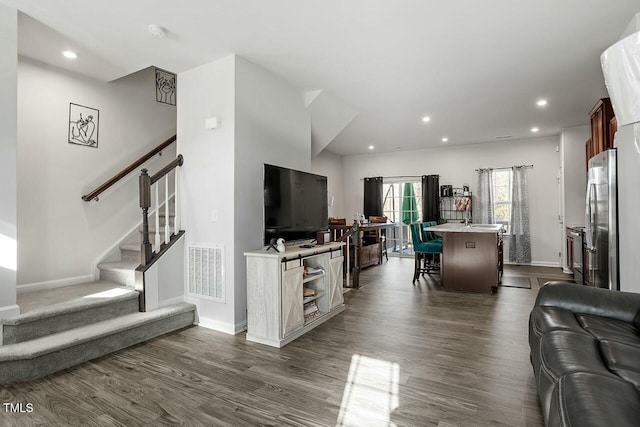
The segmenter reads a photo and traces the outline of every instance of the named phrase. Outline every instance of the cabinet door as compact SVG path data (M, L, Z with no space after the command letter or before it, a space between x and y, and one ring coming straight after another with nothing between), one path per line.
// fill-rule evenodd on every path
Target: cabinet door
M585 166L585 170L588 170L588 165L589 159L593 157L592 146L591 139L587 140L587 141L585 145L585 160L586 158Z
M605 142L603 137L604 131L603 121L604 119L604 112L601 107L595 111L591 117L592 142L594 151L592 155L596 155L605 150L605 146L604 148Z
M567 258L566 262L567 264L567 268L573 272L574 272L574 265L573 258L574 260L573 251L573 238L570 233L571 233L570 229L567 229L566 242L566 250Z
M329 287L329 294L330 310L344 303L343 294L343 267L344 257L340 257L330 259L329 268L330 266Z
M606 148L613 148L614 146L615 135L617 131L617 120L614 116L610 121L609 135L609 139L608 144L610 145Z
M282 336L283 338L304 326L303 299L303 267L297 267L282 272Z

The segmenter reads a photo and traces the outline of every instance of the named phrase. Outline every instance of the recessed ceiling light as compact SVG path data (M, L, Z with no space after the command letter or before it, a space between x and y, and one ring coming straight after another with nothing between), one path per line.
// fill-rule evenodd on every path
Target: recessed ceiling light
M370 149L368 150L373 150L375 147L372 145L371 144L368 148Z
M442 142L448 142L449 139L447 137L443 137L442 140Z
M536 102L536 106L543 107L547 105L547 100L545 99L541 99Z
M431 119L430 116L424 116L423 115L422 120L424 123L430 122Z
M540 130L539 129L538 127L533 127L532 129L531 127L531 132L536 133Z
M62 54L63 56L68 59L75 59L77 58L77 54L75 52L68 50L66 50L62 52Z

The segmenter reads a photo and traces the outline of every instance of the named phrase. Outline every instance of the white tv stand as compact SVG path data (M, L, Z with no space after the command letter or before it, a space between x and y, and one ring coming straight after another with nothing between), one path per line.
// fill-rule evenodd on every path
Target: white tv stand
M344 311L343 289L343 256L342 251L344 244L332 242L324 245L318 245L312 248L301 248L297 246L290 246L282 253L264 249L245 253L247 264L247 340L280 348L312 329ZM316 318L305 320L304 304L315 301L319 312ZM304 276L304 267L311 267L324 270L324 274ZM314 289L315 295L303 298L303 288Z

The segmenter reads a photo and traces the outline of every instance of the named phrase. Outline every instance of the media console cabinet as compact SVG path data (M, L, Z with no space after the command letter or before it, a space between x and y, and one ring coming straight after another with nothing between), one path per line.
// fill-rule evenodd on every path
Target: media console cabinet
M345 307L343 297L343 242L333 242L308 248L301 248L297 246L287 247L285 252L279 253L273 250L258 250L245 253L247 265L247 340L280 348L343 311ZM304 297L305 289L307 294L314 294ZM313 309L314 303L318 310ZM305 268L309 274L305 275Z

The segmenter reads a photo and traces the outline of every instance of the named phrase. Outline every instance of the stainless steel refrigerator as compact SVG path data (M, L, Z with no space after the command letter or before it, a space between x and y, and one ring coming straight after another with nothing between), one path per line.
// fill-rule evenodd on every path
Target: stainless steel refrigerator
M617 149L609 149L591 158L588 163L588 170L586 204L585 225L586 257L584 276L586 281L592 286L615 290L619 290L618 230L617 195Z

